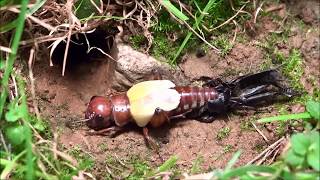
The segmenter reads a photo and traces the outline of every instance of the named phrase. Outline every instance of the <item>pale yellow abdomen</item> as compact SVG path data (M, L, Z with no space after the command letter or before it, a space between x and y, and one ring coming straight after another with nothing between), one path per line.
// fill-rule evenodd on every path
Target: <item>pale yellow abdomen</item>
M145 81L137 84L133 86L128 90L127 94L130 104L130 111L133 118L138 126L143 127L147 125L151 120L155 112L156 108L159 108L165 111L170 111L178 107L180 100L180 94L174 89L175 85L174 83L168 80L154 80L152 81Z

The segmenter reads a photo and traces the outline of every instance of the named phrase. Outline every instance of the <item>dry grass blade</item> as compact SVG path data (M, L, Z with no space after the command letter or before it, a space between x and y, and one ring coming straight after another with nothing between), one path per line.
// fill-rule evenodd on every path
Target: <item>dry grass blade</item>
M59 45L61 41L64 41L67 36L62 36L64 37L61 37L53 42L49 47L50 48L51 46L50 55L50 66L53 66L52 60L52 56L54 51L58 45Z
M59 151L55 149L48 149L50 150L54 153L58 155L60 157L72 163L73 166L77 167L78 165L78 163L76 159L75 159L71 156L63 152Z
M103 13L103 1L102 0L98 1L100 2L100 7L98 7L96 3L92 0L90 0L91 4L96 8L100 15L101 14Z
M169 177L173 175L173 172L160 172L158 173L153 176L146 178L149 179L157 179L161 178L163 180L170 180L171 178Z
M271 150L278 146L280 144L285 140L285 137L283 137L281 138L267 148L252 160L246 164L249 165L255 162L265 155L266 154Z
M116 62L116 60L110 55L105 52L100 48L96 47L91 47L88 39L85 33L83 33L83 34L85 38L88 49L87 48L87 52L88 54L91 50L95 49L99 51L106 56L112 60ZM91 33L95 30L92 30L92 32L88 32L86 33Z
M67 38L67 40L64 54L63 65L62 72L62 76L64 76L66 67L66 64L68 53L70 43L72 31L72 28L70 28L69 31Z
M77 176L72 176L72 180L83 180L88 179L84 177L86 176L93 180L96 180L96 178L94 178L94 176L90 173L85 172L83 171L79 171Z
M32 69L34 56L34 53L35 51L33 47L30 51L29 59L28 63L29 73L30 85L30 89L32 97L33 106L36 114L37 119L38 119L42 118L40 117L40 113L38 107L38 101L36 101L35 88L34 78Z
M212 179L213 175L213 172L209 172L211 173L206 173L194 175L183 174L183 178L181 179L186 180L201 180L199 179L204 180L208 180Z
M3 149L4 147L5 152L9 153L9 150L7 145L6 144L2 131L0 129L0 139L1 141Z
M19 93L17 84L16 79L14 75L15 74L11 74L12 85L13 87L13 93L10 87L10 92L12 92L11 95L11 100L12 100L20 95L19 94Z
M282 5L272 6L270 7L264 10L266 11L264 12L268 12L267 13L275 11L280 10L286 7L285 6L284 4L280 4Z
M246 4L244 4L236 13L235 15L234 15L230 18L221 24L216 27L212 28L213 29L208 29L209 32L211 32L227 24L231 21L236 17L237 17L239 13L243 12L244 7L245 9Z
M274 154L272 158L276 158L274 157L276 156L280 146L281 146L281 143L278 144L267 152L264 156L260 161L256 163L256 165L260 165L265 162L267 158L273 154ZM273 152L276 151L276 153Z
M269 140L267 138L262 132L255 124L256 123L251 122L251 123L256 130L263 138L268 144L269 146Z
M66 4L66 8L69 15L69 30L67 36L67 40L64 55L63 61L62 76L64 76L66 67L66 64L68 53L71 37L73 29L78 25L81 27L81 24L79 20L73 13L72 11L72 7L74 3L74 0L68 0Z
M27 13L27 18L28 18L34 22L45 28L50 31L54 30L54 27L47 23L46 23L38 18L34 17L36 16L28 15ZM16 8L11 8L7 9L15 13L20 13L20 10Z
M12 51L10 48L2 46L0 46L0 51L7 52L7 53L11 53Z
M254 21L253 21L255 25L257 18L257 17L259 13L262 9L263 4L264 6L264 0L259 6L255 12L254 17Z
M222 52L221 51L210 43L203 37L196 32L187 22L184 22L186 26L187 26L190 31L191 31L204 42L211 48L214 50L218 53Z

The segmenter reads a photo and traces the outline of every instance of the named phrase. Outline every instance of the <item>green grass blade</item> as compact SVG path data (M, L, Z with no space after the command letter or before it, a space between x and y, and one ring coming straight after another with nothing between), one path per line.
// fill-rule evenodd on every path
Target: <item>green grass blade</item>
M206 5L201 14L195 21L194 26L193 24L192 28L195 29L200 26L199 25L202 20L205 16L205 15L210 8L214 5L215 1L216 0L210 0ZM174 59L172 59L170 63L173 64L175 64L177 59L181 53L182 51L185 47L187 43L191 37L193 33L192 32L188 32L188 33L184 40L180 46L178 50L175 55Z
M0 27L0 33L4 33L9 31L15 28L18 21L18 19L16 19Z
M167 160L162 164L162 165L158 167L157 172L162 172L167 171L175 165L178 159L178 157L176 156L172 156Z
M15 158L11 161L4 159L0 159L0 165L4 166L5 167L2 171L0 175L0 179L6 179L9 173L14 169L16 165L16 161L26 153L26 151L22 151L21 153L14 157Z
M8 4L12 1L10 0L1 0L0 3L0 7L2 7L6 5L10 5Z
M168 0L164 0L160 1L163 6L171 13L178 18L183 21L187 21L189 18L178 9Z
M277 121L285 121L295 119L308 119L312 118L310 114L307 112L302 113L294 114L282 115L271 117L262 118L256 121L259 123L265 123Z
M34 13L43 6L46 2L46 0L37 0L35 4L28 10L27 9L27 14L31 15L32 14Z
M30 121L30 116L28 110L27 102L27 98L25 92L25 84L21 76L19 75L18 74L17 79L19 90L18 88L21 100L21 105L20 105L22 109L21 111L24 112L23 115L23 121L28 121L23 123L26 129L26 134L25 132L26 139L25 143L26 155L26 165L27 169L26 174L26 179L30 180L34 179L34 163L32 147L32 133L31 129L28 125L28 124Z
M182 51L185 47L187 43L191 37L192 36L192 32L188 32L188 33L184 40L180 46L174 57L175 58L171 60L170 63L171 64L175 64L177 59L181 53Z
M16 29L16 31L13 38L11 49L12 51L6 63L6 68L1 82L2 86L2 90L0 98L0 117L1 119L4 107L4 105L7 97L8 89L8 81L13 68L13 65L15 61L21 37L23 32L25 19L27 10L28 0L22 0L20 12L18 18Z
M15 28L19 19L19 18L16 19L0 27L0 33L4 33L9 31ZM37 10L43 6L46 1L47 0L37 0L36 4L34 4L31 8L27 10L27 14L30 15L37 11ZM1 4L0 6L1 8Z
M225 171L227 171L231 169L232 167L236 162L239 158L241 154L241 151L237 151L233 156L229 162L228 163L225 169Z
M220 178L223 179L228 180L226 179L231 179L235 177L239 177L245 175L249 172L254 172L267 173L271 175L276 172L276 169L273 168L268 166L260 166L248 165L250 166L245 166L234 169L227 172L223 174Z

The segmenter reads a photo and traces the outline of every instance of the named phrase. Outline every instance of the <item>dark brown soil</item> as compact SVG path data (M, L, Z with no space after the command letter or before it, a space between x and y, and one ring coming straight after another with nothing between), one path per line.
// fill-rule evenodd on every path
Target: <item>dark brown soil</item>
M59 136L59 140L67 149L78 145L85 151L93 155L96 161L104 162L107 156L114 155L125 158L137 155L146 160L152 165L159 165L161 161L157 154L147 147L142 134L142 130L134 126L130 126L116 137L85 136L87 129L83 127L70 128L65 125L71 122L84 119L84 111L92 95L107 95L110 91L110 84L112 77L112 65L106 61L89 66L85 64L75 71L66 73L65 77L61 77L61 67L48 67L48 61L38 61L34 70L36 81L36 90L42 114L50 120L54 130ZM268 144L259 133L251 127L249 122L258 116L253 112L247 112L241 115L232 113L219 117L212 123L204 123L194 120L179 120L166 125L159 129L150 129L151 136L160 144L160 153L163 159L167 159L173 155L179 155L178 165L189 170L193 161L202 156L204 160L201 166L204 170L211 168L224 168L236 150L242 150L242 154L237 164L244 165L258 155L260 151L279 138L273 132L266 130L262 125L258 126L269 140ZM191 54L181 66L190 79L204 75L214 77L233 77L251 72L258 72L264 62L264 51L255 44L259 40L263 40L268 33L277 29L278 25L270 18L263 18L258 30L258 36L244 43L236 43L230 53L224 58L220 57L212 52L201 58L197 58ZM301 48L305 62L305 77L301 80L308 90L308 76L315 75L319 84L319 30L307 31L313 27L308 26L290 39L290 47ZM222 128L230 128L230 134L219 141L217 135ZM274 109L270 107L269 112L257 114L259 116L270 116ZM106 149L100 149L101 144L106 144Z

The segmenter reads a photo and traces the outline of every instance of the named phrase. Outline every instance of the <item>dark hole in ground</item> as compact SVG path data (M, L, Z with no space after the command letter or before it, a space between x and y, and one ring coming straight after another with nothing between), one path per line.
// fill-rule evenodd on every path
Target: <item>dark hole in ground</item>
M116 28L112 27L107 30L101 29L103 28L98 28L94 31L89 33L78 33L71 36L71 41L70 41L68 53L66 65L66 70L71 71L76 70L80 65L87 64L100 59L105 59L106 57L105 53L109 54L113 44L115 35L119 32ZM62 41L56 48L53 53L52 57L52 61L54 65L63 66L63 62L66 45L66 41Z

